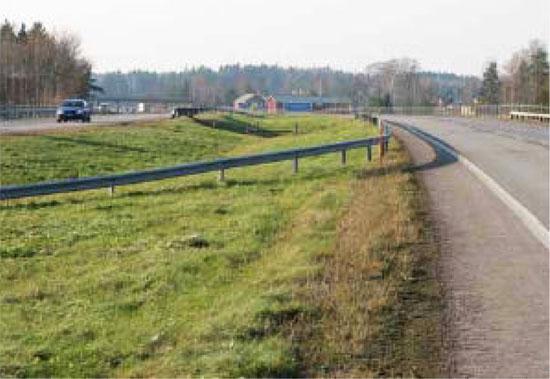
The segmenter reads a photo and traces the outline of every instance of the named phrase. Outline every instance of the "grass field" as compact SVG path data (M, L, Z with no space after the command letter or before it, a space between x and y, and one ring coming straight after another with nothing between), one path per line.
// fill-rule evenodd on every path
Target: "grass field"
M383 165L375 160L366 167L364 150L348 152L348 165L341 168L338 154L302 159L298 175L292 175L289 162L226 171L226 183L217 183L214 173L118 188L113 198L101 190L6 202L1 205L0 286L0 376L177 376L418 375L437 375L439 290L433 274L435 252L421 192L407 168L408 160L398 143L394 141ZM0 138L1 184L9 184L122 171L227 156L364 137L377 131L357 120L324 116L275 117L258 118L208 114L200 116L200 124L186 119L136 126L101 127L57 134ZM298 136L291 133L296 123L300 126Z

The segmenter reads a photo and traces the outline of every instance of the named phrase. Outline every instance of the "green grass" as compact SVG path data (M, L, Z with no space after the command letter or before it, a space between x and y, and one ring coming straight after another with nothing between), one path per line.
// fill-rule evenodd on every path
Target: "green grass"
M228 183L219 185L212 174L120 188L112 199L103 191L92 191L4 203L1 210L0 325L0 375L34 376L225 375L268 376L294 375L300 367L280 326L302 311L303 304L293 298L294 280L318 269L313 256L329 249L340 207L349 197L349 181L364 164L364 151L350 154L348 167L340 168L337 154L303 161L299 175L292 176L289 162L227 171ZM373 131L358 122L321 117L307 120L321 124L318 132L310 128L297 136L288 133L271 138L220 131L179 120L145 126L111 128L41 136L2 138L3 183L26 182L63 177L72 170L94 174L206 158L224 153L229 155L364 136ZM280 250L293 226L305 214L316 211L330 215L323 223L311 225L293 248ZM189 246L188 236L199 233L209 245L201 248ZM294 119L270 119L273 128L289 129ZM65 150L58 147L59 136L74 141L102 141L94 144L67 143ZM51 170L42 170L44 162L52 162ZM14 168L15 157L23 158ZM7 158L16 150L21 154Z
M3 136L0 145L0 184L23 184L56 179L80 177L158 167L213 158L243 152L308 145L360 137L364 136L364 130L358 128L338 128L349 122L333 118L320 116L309 116L259 119L240 116L206 114L201 116L199 120L218 122L218 129L202 126L186 118L160 123L149 123L122 125L111 127L95 127L82 130L59 133L51 133L34 136ZM245 134L245 126L255 126L259 121L262 129L270 133L268 137L255 134L253 130ZM295 122L299 124L299 135L292 134ZM339 133L331 133L337 127Z
M68 376L72 377L129 376L287 376L350 373L360 376L376 372L376 367L356 362L383 360L393 367L405 367L407 360L402 355L372 354L381 334L354 340L354 346L375 346L359 360L345 360L346 370L341 369L341 337L325 331L350 330L349 319L366 321L357 314L364 308L350 306L358 301L385 302L386 306L377 308L382 316L369 318L373 325L353 324L350 332L362 336L367 328L392 328L406 334L404 317L383 317L383 312L402 310L398 297L390 296L407 283L402 277L414 268L411 245L426 242L416 234L406 235L392 227L394 214L400 215L398 224L424 225L414 212L417 206L410 198L419 190L406 179L412 174L403 173L405 158L398 145L392 142L392 151L382 169L376 159L365 168L365 150L349 151L347 166L341 167L338 154L301 159L299 174L291 175L291 161L226 171L226 183L218 183L214 173L118 188L111 199L105 189L0 203L0 376ZM104 127L54 134L0 138L2 183L21 183L80 175L91 175L179 163L225 155L229 156L364 137L377 131L352 119L318 116L248 118L243 116L205 114L200 117L203 126L184 119L137 126ZM350 219L349 210L365 203L360 214L368 221L385 215L389 217L372 238L362 228L352 239L357 249L378 253L388 250L396 264L387 266L388 280L381 280L378 287L360 288L377 291L370 299L358 293L332 303L339 291L319 298L332 267L340 267L354 248L342 250L340 241L349 239L340 223ZM395 344L423 346L425 338L395 339ZM350 284L366 272L345 270ZM344 309L353 318L338 318L333 309ZM327 345L320 353L310 342ZM394 190L384 193L381 186L395 186ZM432 358L419 354L415 362ZM299 135L291 133L298 121ZM397 238L398 244L384 243ZM436 317L428 312L428 322Z
M111 127L97 127L79 131L33 136L21 136L3 137L0 146L0 184L19 184L53 179L86 176L155 167L213 157L223 154L241 142L243 138L231 133L221 133L198 126L190 120L183 119L164 123L160 126L156 124L141 124Z

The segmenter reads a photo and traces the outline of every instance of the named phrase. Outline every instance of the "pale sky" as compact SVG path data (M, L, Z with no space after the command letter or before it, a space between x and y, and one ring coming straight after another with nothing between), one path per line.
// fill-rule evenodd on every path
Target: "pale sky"
M422 69L480 75L487 60L496 59L501 65L514 51L526 46L531 39L538 38L548 44L550 29L550 0L270 0L97 0L93 1L63 0L1 0L0 18L30 24L34 21L42 21L48 29L73 32L81 38L83 54L92 61L95 71L144 69L166 71L201 65L217 68L220 64L247 63L263 63L287 66L316 67L325 66L357 72L376 61L407 56L419 60Z

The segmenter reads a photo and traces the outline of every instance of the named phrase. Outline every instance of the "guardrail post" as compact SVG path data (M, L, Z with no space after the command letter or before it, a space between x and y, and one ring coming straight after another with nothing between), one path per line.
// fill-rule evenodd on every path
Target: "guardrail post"
M218 181L220 182L224 182L225 180L225 172L224 168L221 168L219 171Z
M346 165L346 151L345 149L341 151L341 163L342 165Z
M295 123L294 128L294 134L297 135L298 133L298 123Z
M214 119L212 122L212 127L215 128L216 128L216 122Z
M293 159L293 174L297 174L298 172L298 155L295 155Z
M384 132L384 128L382 120L379 117L378 119L378 124L380 140L379 141L379 158L382 160L384 156L385 152Z
M372 159L372 149L371 145L368 145L367 148L367 160L370 162Z
M114 185L110 185L108 188L108 193L110 197L113 197L115 192L115 187Z

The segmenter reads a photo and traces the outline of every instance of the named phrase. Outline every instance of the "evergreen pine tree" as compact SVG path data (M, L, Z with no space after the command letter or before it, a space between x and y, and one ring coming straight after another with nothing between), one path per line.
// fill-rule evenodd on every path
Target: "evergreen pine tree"
M481 90L481 99L483 103L490 104L499 104L500 85L500 81L498 76L497 63L493 61L494 62L490 62L483 74L483 78Z

